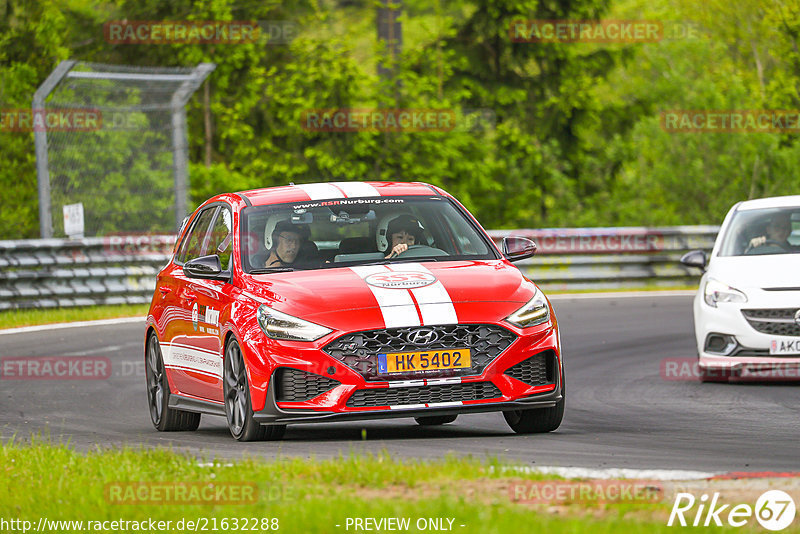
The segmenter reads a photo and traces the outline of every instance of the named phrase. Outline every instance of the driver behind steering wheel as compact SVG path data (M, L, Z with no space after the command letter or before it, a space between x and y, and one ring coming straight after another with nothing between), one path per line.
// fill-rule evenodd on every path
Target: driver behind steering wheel
M771 217L766 228L766 235L753 238L749 244L748 249L757 248L765 245L774 244L788 251L794 250L795 247L789 244L788 238L791 233L791 215L788 213L778 213Z
M387 227L388 246L386 251L382 251L386 254L385 258L388 259L399 255L408 250L409 247L421 242L424 228L417 218L407 214L403 214L391 220Z

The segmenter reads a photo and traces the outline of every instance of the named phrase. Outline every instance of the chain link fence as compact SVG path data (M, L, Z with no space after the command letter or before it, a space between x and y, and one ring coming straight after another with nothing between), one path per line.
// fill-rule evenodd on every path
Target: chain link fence
M185 104L214 68L212 63L190 68L137 67L65 61L58 66L38 90L33 102L36 148L40 209L40 235L44 238L65 236L63 206L81 204L84 222L82 236L100 236L118 233L171 233L187 213L188 163Z

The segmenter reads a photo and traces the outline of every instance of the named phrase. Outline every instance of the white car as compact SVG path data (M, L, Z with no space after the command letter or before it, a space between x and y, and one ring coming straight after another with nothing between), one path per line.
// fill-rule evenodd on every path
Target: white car
M689 252L681 258L681 264L705 270L694 303L694 321L701 381L723 381L739 377L758 377L790 380L800 378L800 195L743 201L733 206L725 218L710 257L700 250Z

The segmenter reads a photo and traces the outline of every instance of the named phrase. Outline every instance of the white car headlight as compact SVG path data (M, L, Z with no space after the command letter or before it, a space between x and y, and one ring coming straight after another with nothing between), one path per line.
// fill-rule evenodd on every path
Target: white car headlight
M549 321L550 317L550 310L547 301L542 293L537 287L533 298L506 319L506 321L518 327L523 328L539 325Z
M747 298L745 294L737 289L731 287L719 281L709 278L705 284L704 293L704 300L709 306L716 307L718 303L743 303L747 302Z
M303 320L270 308L263 304L259 307L257 318L262 331L269 337L273 339L300 341L313 341L326 335L333 331L323 326Z

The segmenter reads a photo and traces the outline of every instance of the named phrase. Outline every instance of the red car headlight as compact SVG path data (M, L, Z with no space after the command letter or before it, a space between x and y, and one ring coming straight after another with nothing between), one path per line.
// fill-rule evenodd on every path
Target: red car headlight
M542 293L537 287L533 298L506 319L506 321L520 328L524 328L542 324L550 320L550 310L547 301Z
M263 304L259 307L257 316L259 324L263 332L270 338L280 340L305 341L314 341L333 331L329 328L297 318L270 308Z

